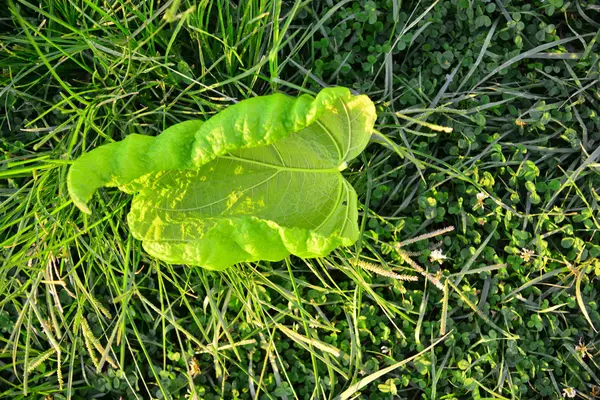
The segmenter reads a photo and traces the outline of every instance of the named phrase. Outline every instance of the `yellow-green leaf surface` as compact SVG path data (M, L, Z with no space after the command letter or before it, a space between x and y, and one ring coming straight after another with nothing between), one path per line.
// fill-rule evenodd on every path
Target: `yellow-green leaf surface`
M365 96L354 96L345 88L323 89L315 98L308 95L293 98L280 94L248 99L226 109L205 122L190 121L175 125L156 137L131 135L122 141L102 146L82 156L73 164L68 177L69 191L76 205L88 213L87 202L98 187L117 186L129 193L135 193L128 220L131 231L149 253L168 262L195 265L220 270L239 262L264 260L279 261L291 254L303 257L325 256L339 245L350 245L358 239L357 195L341 173L348 161L356 157L368 143L376 116L373 103Z

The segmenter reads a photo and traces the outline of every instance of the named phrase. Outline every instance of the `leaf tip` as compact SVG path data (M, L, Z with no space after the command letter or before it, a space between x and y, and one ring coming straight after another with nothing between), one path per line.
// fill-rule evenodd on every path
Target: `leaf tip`
M86 203L78 199L73 199L73 201L76 207L81 211L86 214L90 215L92 214L90 209L89 208Z

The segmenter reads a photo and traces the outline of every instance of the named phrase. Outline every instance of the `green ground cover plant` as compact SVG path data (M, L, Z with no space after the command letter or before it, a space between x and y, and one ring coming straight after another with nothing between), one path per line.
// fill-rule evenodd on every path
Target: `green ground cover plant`
M221 0L111 1L11 0L0 6L0 150L0 398L322 399L326 398L521 399L600 397L599 228L600 168L600 3L593 1L536 0L342 1ZM287 257L281 261L241 262L220 272L162 261L146 252L126 220L136 201L116 188L102 188L86 202L91 214L81 213L69 196L68 173L78 157L139 135L146 141L187 120L207 121L245 99L277 93L317 96L323 89L337 86L348 87L354 95L366 94L374 103L377 117L371 143L340 173L357 194L357 241L318 258Z

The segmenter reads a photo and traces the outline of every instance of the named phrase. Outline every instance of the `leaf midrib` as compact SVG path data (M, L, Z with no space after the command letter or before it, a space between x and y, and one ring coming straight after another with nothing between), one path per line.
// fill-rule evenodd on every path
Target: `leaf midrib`
M308 168L292 167L282 166L254 160L247 159L231 155L218 157L222 159L227 159L261 166L274 169L280 171L300 172L307 173L338 173L344 169L347 164L343 161L339 166L332 168Z

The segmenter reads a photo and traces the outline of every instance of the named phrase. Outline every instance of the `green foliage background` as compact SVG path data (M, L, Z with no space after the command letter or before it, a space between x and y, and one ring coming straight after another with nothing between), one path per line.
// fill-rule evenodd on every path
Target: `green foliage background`
M560 398L565 388L574 388L580 398L594 398L600 390L598 355L600 345L599 283L600 113L600 2L564 0L339 1L214 0L190 1L15 0L0 8L0 150L0 398L176 398L348 398L358 393L367 398ZM65 179L70 161L94 147L136 133L155 135L174 123L193 118L207 118L239 99L279 91L294 95L338 84L369 95L379 108L376 129L396 144L372 143L346 174L360 195L362 236L357 245L321 259L240 265L223 273L160 263L145 255L124 224L130 198L116 190L104 190L94 198L91 218L75 210L67 195ZM408 246L418 262L447 284L446 294L424 279L393 250L394 243L450 225L457 229L443 237L442 252L450 258L441 264L429 261L431 239ZM358 258L420 277L419 282L402 282L374 274L355 265ZM396 364L417 354L441 337L445 327L447 339L403 365ZM424 122L454 129L440 133ZM397 367L385 375L378 372L389 366Z

